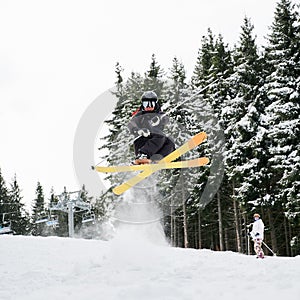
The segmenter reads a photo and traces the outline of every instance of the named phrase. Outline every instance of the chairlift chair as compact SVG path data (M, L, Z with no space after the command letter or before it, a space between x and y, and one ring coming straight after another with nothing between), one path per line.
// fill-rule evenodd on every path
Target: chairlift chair
M58 216L56 215L51 215L50 218L46 223L47 226L51 226L56 227L59 225Z
M82 218L82 223L85 224L83 223L94 222L95 220L95 214L90 212L85 212L87 213L83 213Z
M49 219L49 217L47 213L45 212L41 212L40 216L39 217L35 222L35 224L37 224L46 223Z
M14 232L11 228L11 221L3 221L0 225L0 235L3 234L13 234Z

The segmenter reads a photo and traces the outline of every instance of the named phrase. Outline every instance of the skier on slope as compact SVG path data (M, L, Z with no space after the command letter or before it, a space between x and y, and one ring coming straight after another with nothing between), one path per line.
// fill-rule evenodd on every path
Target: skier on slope
M175 150L175 145L163 132L164 127L168 121L168 117L163 117L164 114L161 109L156 93L152 91L145 91L141 98L141 106L137 111L133 113L133 116L128 125L129 131L137 137L134 142L134 149L136 158L133 164L146 164L151 163L152 160L159 160Z
M264 224L262 220L260 219L260 215L257 213L256 213L252 216L254 217L254 221L253 225L252 230L249 234L252 238L254 242L254 250L257 256L257 258L264 258L264 253L262 249L262 244L264 237Z

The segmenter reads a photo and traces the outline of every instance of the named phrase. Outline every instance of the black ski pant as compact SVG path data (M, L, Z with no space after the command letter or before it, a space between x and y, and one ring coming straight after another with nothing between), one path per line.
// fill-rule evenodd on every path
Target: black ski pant
M154 155L159 159L166 156L170 153L175 150L175 144L167 137L162 135L156 134L150 134L150 136L148 137L139 137L136 141L135 139L134 145L135 155L140 154L138 153L142 153L146 154L150 159Z

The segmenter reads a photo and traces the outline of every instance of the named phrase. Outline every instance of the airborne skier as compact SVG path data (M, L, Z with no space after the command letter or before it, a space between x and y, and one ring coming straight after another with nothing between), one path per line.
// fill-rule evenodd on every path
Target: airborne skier
M207 136L205 132L200 132L193 136L187 141L177 149L173 151L166 156L160 160L155 164L143 163L145 164L122 166L96 166L95 169L100 172L109 173L119 172L142 171L122 184L116 187L112 190L116 195L120 195L140 182L155 172L162 169L179 168L187 168L207 165L209 163L209 159L206 157L184 161L176 162L173 161L189 151L190 151L199 145L206 140Z
M141 106L137 111L133 113L133 116L128 125L130 132L136 136L134 143L134 149L136 158L133 164L148 164L153 160L157 161L164 157L175 150L175 145L163 132L164 127L168 121L168 119L161 110L156 93L152 91L145 91L141 98Z
M207 157L202 157L186 161L174 162L184 154L198 146L208 138L206 132L200 132L194 135L183 144L179 148L175 150L175 145L172 140L165 135L163 131L165 126L168 122L168 115L170 111L174 110L180 105L194 98L214 83L212 83L198 91L192 96L174 107L167 113L162 112L156 93L152 91L144 92L141 98L141 104L138 110L132 114L132 118L128 124L129 131L136 136L134 143L135 158L134 165L122 166L117 165L113 166L97 166L92 168L100 172L106 173L140 171L139 173L130 178L119 186L114 187L112 191L117 195L122 194L155 172L164 169L198 167L206 165L210 162ZM151 164L152 160L157 163Z

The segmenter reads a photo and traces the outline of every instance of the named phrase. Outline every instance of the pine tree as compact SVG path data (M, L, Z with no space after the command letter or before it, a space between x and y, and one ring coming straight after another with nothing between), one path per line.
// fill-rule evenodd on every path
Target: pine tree
M201 47L198 51L198 55L197 59L192 78L191 77L192 86L195 90L195 88L203 87L207 84L213 81L214 80L211 80L212 75L211 72L211 68L213 64L213 58L215 50L215 43L213 34L210 28L209 27L207 36L203 36L201 42Z
M292 230L290 241L291 249L291 254L295 255L300 254L300 234L299 236L300 228L300 182L299 175L300 163L299 156L300 158L299 147L296 151L291 153L288 158L290 167L294 164L293 172L285 172L282 179L282 183L285 187L285 195L287 202L287 212L286 214L291 224ZM300 2L295 8L295 16L297 20L295 27L295 33L296 37L295 42L295 49L300 49ZM300 62L299 64L300 56L300 52L295 51L294 60L298 63L295 67L298 75L296 82L296 91L294 95L299 97L300 91L300 78L299 74ZM298 132L293 134L299 134L299 124L298 127ZM298 104L299 106L299 99Z
M39 219L44 218L45 212L47 215L47 212L45 208L45 201L44 196L43 189L39 181L37 184L36 193L36 197L33 202L32 213L32 217L31 215L32 221L32 235L37 236L45 235L46 226L45 223L43 223L37 224L36 221L41 220Z
M187 101L190 96L191 91L188 88L188 86L185 81L186 77L184 66L179 60L175 57L171 68L169 77L171 81L169 85L165 90L165 95L166 101L163 107L165 111L166 117L170 119L167 127L165 130L166 134L170 136L178 146L182 145L186 141L190 135L188 132L190 128L189 116L191 112L190 103ZM181 103L185 103L181 105Z
M11 211L10 216L11 225L14 232L19 235L25 235L29 233L30 231L30 218L28 213L25 209L25 205L22 202L21 190L20 189L17 180L16 175L15 175L9 191L9 210Z
M7 223L10 219L10 210L9 206L10 202L8 189L7 188L6 183L2 175L1 168L0 170L0 222L1 226L6 226Z
M266 194L261 203L266 207L271 225L275 229L271 231L272 243L276 251L277 240L282 231L285 217L285 207L297 200L297 196L295 192L299 186L299 148L300 138L299 129L300 101L298 85L300 73L299 50L299 37L297 33L297 15L290 0L281 0L277 5L273 21L265 50L266 69L267 75L263 89L266 96L267 104L263 118L265 129L264 139L267 144L266 149L268 159L264 169L268 180L265 181L266 187ZM277 224L273 222L274 212L276 214Z
M145 74L144 86L144 90L150 90L155 91L159 98L162 94L163 89L164 85L164 81L162 79L164 75L164 72L161 66L157 62L155 54L153 54L151 58L150 68L149 69Z
M248 18L245 18L240 37L239 43L235 50L233 57L234 59L234 72L228 80L231 87L232 95L227 101L222 110L222 118L224 122L226 141L226 172L232 184L232 188L236 190L234 197L240 204L245 205L246 202L252 200L256 197L253 193L257 184L255 168L256 169L258 162L258 158L255 153L260 114L256 99L259 94L259 88L263 82L262 73L262 62L259 56L253 33L253 26Z
M274 21L271 28L271 33L268 37L268 45L265 50L267 63L269 68L269 76L267 77L266 88L269 100L269 104L266 110L266 124L269 130L268 136L273 140L270 151L274 158L272 163L273 169L277 169L278 178L274 178L274 182L281 177L284 170L292 169L295 164L293 157L296 157L299 152L293 152L297 151L299 143L299 114L300 110L299 99L299 78L300 74L299 55L299 38L298 29L296 25L297 19L297 14L293 11L293 7L290 0L283 0L277 4Z
M192 92L185 81L186 77L185 70L183 64L175 57L171 68L169 77L171 81L166 91L168 101L165 104L170 121L169 130L165 130L173 139L177 147L181 146L184 143L193 135L197 133L199 129L199 119L195 113L195 99L191 99ZM184 235L183 237L185 248L188 244L188 239L186 205L186 201L190 192L192 192L197 181L197 169L192 169L188 170L175 170L162 172L164 175L161 186L163 191L161 192L163 196L163 207L166 208L166 204L169 203L170 211L168 212L172 218L165 221L170 223L170 232L169 232L172 244L176 244L174 238L176 227L174 226L175 222L176 214L180 214L183 217L181 225L184 229ZM192 159L192 154L196 156L197 151L187 152L181 159ZM176 226L180 226L179 222ZM171 171L172 176L169 175Z
M123 80L122 73L124 70L121 66L119 62L117 62L116 65L115 73L117 74L116 87L117 85L117 91L121 91L122 90L122 86Z
M228 45L224 43L223 36L219 35L215 42L213 55L212 58L212 65L209 71L209 76L211 81L219 80L210 88L206 92L209 96L209 102L214 110L217 117L221 123L221 114L222 108L225 104L225 100L232 97L232 88L228 79L233 72L233 64L231 51L228 46Z

